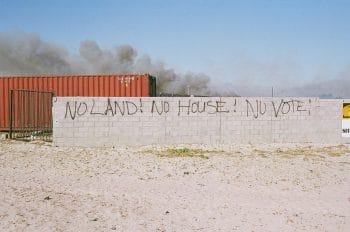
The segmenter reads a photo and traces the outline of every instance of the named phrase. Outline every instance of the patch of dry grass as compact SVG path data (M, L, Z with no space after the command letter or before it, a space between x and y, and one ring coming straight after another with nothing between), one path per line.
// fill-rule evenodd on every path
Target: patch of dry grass
M289 159L297 157L303 157L305 160L317 158L323 159L327 156L336 157L342 156L350 153L350 147L345 145L338 145L319 147L310 145L308 146L304 146L292 148L280 148L268 150L261 149L257 148L253 149L251 155L255 155L260 157L265 158L276 156ZM171 158L181 157L209 159L210 156L219 154L232 156L233 155L242 155L243 153L239 151L231 151L211 150L195 149L183 147L178 148L170 148L158 150L156 149L151 149L142 151L142 153L147 153L156 155L160 157L164 157ZM249 154L243 155L248 157Z
M295 148L285 148L287 149L277 148L276 150L272 151L268 151L256 149L253 150L254 154L265 158L270 154L272 155L276 155L280 156L284 158L292 158L300 156L304 156L304 159L306 159L314 157L325 158L325 156L338 157L346 154L350 154L350 149L348 146L344 145L335 145L333 146L317 147L307 146Z
M335 146L315 147L309 146L292 149L284 149L286 150L277 149L276 152L278 154L282 154L294 157L295 156L303 156L308 157L315 156L322 157L326 156L337 157L347 154L350 154L350 149L348 146L342 145L333 145Z
M267 158L269 154L269 152L267 151L256 149L253 150L253 151L255 154L264 158Z
M182 157L199 158L208 159L210 158L206 155L203 154L207 154L211 151L206 151L201 149L197 149L181 148L169 148L165 150L158 154L158 156L163 157L174 158L178 157Z
M174 158L178 157L189 158L197 158L208 159L210 158L206 155L210 153L211 154L215 153L215 151L209 151L201 149L180 148L167 148L169 149L161 150L147 150L143 152L148 153L154 154L160 157Z

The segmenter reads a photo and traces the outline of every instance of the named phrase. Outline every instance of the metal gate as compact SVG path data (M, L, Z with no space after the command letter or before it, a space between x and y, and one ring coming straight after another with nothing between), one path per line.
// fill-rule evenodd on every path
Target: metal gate
M48 141L52 141L52 103L53 93L45 91L23 90L10 90L9 118L10 120L9 131L9 135L11 139L33 140L36 139Z

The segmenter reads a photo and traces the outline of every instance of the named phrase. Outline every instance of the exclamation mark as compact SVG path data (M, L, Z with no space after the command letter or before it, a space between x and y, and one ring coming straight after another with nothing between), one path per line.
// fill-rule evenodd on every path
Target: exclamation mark
M143 105L141 97L139 100L140 100L140 112L143 113Z
M309 100L309 110L308 108L309 117L311 114L311 104L312 102L310 98Z
M236 114L236 107L237 99L235 97L234 102L234 111Z

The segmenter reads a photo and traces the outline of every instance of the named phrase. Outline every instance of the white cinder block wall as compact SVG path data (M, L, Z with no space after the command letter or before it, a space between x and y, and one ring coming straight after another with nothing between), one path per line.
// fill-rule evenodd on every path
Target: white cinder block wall
M342 108L342 100L321 100L317 98L226 98L215 97L201 98L194 97L186 98L169 97L143 98L69 97L58 97L54 100L53 109L53 134L54 144L60 146L138 146L156 144L172 145L181 144L206 144L211 145L241 143L279 143L288 142L342 143L350 141L342 137L341 132Z

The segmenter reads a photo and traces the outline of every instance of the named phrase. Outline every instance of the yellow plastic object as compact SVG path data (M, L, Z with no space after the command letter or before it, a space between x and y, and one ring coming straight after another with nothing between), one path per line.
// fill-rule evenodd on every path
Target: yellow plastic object
M349 118L350 120L350 103L343 103L343 118Z

